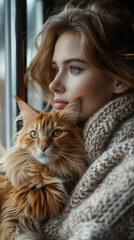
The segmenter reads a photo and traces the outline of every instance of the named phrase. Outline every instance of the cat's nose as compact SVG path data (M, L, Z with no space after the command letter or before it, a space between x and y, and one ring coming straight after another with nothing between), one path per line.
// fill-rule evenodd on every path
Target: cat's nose
M40 147L43 152L45 152L48 147L46 144L41 144Z

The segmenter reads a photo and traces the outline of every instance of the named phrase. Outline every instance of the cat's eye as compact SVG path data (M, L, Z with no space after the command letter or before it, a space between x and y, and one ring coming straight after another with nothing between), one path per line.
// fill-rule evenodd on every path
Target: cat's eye
M39 133L36 131L34 130L30 132L30 137L34 139L37 139L39 137Z
M61 136L62 132L62 130L58 129L57 129L53 131L52 136L52 137L56 137L54 138Z

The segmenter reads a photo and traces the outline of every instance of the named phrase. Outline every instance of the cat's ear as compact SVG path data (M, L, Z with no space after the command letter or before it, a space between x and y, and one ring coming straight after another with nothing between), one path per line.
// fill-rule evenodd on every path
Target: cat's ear
M26 103L24 101L17 97L15 97L17 102L22 115L22 120L23 118L24 124L25 124L34 119L38 116L38 111L37 111L31 107Z
M69 121L71 124L75 125L77 121L80 117L81 106L81 102L80 98L76 98L72 100L63 110L59 112L59 116Z

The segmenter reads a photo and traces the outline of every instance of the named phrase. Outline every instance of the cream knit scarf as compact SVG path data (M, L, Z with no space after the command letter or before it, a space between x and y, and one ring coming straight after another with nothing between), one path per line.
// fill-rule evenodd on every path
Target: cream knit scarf
M132 116L134 116L134 94L124 94L118 98L108 104L99 111L88 120L86 124L83 132L84 136L85 148L88 158L89 166L92 162L92 164L89 169L83 177L74 192L71 198L70 203L70 207L75 207L80 201L88 196L89 192L91 192L96 185L111 169L114 166L126 155L122 148L126 148L126 153L128 148L131 148L132 151L134 151L134 147L133 143L134 137L134 131L133 134L132 144L130 139L128 147L128 135L127 130L131 135L132 124L134 128L134 120L130 121L127 125L125 129L121 129L121 125ZM111 152L109 159L107 157L107 149L110 148ZM113 145L115 144L121 142L118 147ZM118 130L118 136L113 136ZM122 142L125 138L124 145L122 145ZM132 152L130 150L130 156Z

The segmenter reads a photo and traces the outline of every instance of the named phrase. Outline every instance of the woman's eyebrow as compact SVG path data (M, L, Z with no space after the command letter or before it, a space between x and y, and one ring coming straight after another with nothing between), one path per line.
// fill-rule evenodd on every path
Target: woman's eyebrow
M69 58L71 59L67 59L63 61L63 64L67 64L73 62L75 62L87 64L87 61L83 60L84 59L74 58ZM57 63L54 61L52 61L52 65L55 65Z
M83 63L87 63L85 60L77 58L71 58L64 61L65 65L66 63L75 62Z

